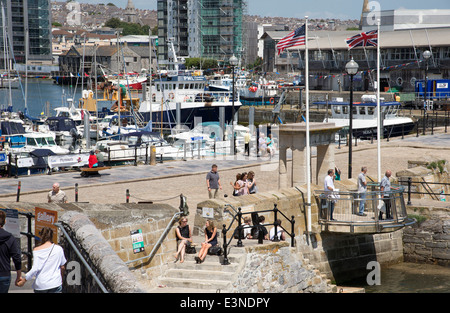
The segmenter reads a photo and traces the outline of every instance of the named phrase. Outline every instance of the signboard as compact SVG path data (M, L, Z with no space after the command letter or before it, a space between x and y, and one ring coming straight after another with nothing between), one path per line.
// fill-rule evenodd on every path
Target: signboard
M202 217L207 218L214 218L214 210L213 208L209 208L203 207L202 210Z
M437 89L448 89L449 85L448 83L437 83Z
M131 231L131 235L133 251L135 254L144 251L144 243L142 231L140 228L139 230Z
M58 219L58 215L57 211L49 210L37 207L35 207L35 236L39 238L39 233L42 228L47 227L51 228L53 231L53 242L56 243L58 242L58 238L57 234L58 228L53 224L56 223Z
M10 233L16 238L20 238L20 223L19 221L18 210L15 209L1 208L0 209L6 213L6 217L5 224L3 227L4 230Z

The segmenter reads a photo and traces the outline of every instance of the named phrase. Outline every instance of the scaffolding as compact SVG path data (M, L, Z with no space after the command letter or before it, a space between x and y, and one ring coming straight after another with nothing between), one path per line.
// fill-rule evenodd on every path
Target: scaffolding
M243 21L244 8L246 7L246 0L198 0L199 6L201 56L207 58L212 58L218 60L227 60L233 55L240 57L242 53Z

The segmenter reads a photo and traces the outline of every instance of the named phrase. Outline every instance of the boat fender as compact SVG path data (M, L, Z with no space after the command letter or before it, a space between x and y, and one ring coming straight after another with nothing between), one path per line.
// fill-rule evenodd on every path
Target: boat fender
M269 102L271 103L269 104L274 104L275 103L275 99L273 98L274 97L270 98Z

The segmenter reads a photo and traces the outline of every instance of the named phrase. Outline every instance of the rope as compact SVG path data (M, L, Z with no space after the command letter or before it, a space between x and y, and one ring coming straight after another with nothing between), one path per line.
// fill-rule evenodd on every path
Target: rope
M130 195L130 199L131 197L141 201L145 201L160 202L171 200L181 197L179 195L175 196L165 199L154 200L150 199L145 199L138 197Z

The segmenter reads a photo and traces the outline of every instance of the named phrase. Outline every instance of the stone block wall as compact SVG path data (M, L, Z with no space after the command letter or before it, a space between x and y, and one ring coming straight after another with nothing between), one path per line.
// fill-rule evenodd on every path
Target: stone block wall
M130 293L143 292L143 289L127 266L117 255L95 226L86 215L75 212L69 212L60 217L60 221L64 223L68 226L68 232L74 236L83 256L102 283L108 292L121 293ZM103 291L79 258L75 251L69 243L64 237L60 237L60 243L64 250L65 255L68 262L66 265L66 277L63 281L64 292L73 293L98 293ZM81 273L81 277L76 276Z
M330 284L330 281L310 264L295 248L291 248L285 241L278 243L272 243L259 246L254 246L246 247L246 260L245 265L233 285L232 292L243 293L291 293L306 292L319 293L336 292L336 287Z
M432 215L426 220L419 224L415 224L405 229L403 241L404 243L404 253L405 261L410 262L434 264L445 266L450 266L450 216L448 213L444 215L442 214Z

